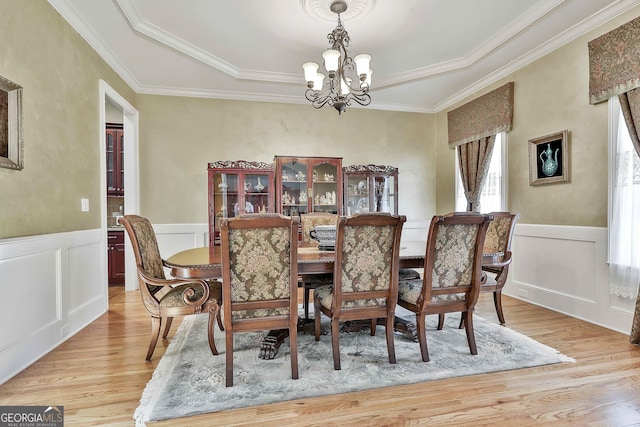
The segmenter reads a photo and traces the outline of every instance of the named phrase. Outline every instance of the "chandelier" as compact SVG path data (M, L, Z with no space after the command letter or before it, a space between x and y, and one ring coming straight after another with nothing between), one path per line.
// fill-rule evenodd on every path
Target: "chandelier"
M339 0L331 3L330 10L338 15L338 22L336 28L327 35L331 47L322 54L324 61L324 66L328 75L328 81L325 85L325 75L318 72L319 65L314 62L307 62L303 64L304 73L308 88L305 92L305 96L312 104L317 110L325 105L333 106L338 112L340 116L353 101L364 106L369 105L371 101L369 93L372 71L369 67L371 56L367 54L361 54L352 59L347 52L350 41L349 35L343 26L339 15L347 10L347 4L343 1Z

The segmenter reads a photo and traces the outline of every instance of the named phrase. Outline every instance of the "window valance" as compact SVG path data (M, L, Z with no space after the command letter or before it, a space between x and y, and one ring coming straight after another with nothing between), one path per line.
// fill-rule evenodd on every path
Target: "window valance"
M449 148L453 149L457 146L502 132L510 130L512 125L514 94L514 82L509 82L503 86L453 110L448 113L448 138Z
M590 76L589 77L589 98L590 104L596 104L607 100L612 96L618 95L640 87L640 43L640 17L631 21L593 40L588 43Z

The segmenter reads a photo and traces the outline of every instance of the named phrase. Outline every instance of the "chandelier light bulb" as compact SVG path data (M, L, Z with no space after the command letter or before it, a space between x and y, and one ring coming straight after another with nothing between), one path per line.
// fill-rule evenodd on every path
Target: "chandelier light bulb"
M357 73L361 81L365 80L369 70L370 60L371 62L371 56L368 54L360 54L356 56L355 55L354 60L356 67Z
M340 52L335 49L327 49L322 55L324 59L325 68L331 78L334 76L337 70L340 57Z
M307 62L302 65L304 72L305 80L310 88L311 86L316 79L317 77L317 71L319 67L318 63L312 62Z

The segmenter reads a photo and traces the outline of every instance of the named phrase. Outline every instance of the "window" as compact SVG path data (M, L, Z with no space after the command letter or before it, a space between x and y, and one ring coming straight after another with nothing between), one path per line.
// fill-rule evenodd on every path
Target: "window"
M609 101L609 207L608 211L609 237L609 282L611 294L634 299L637 294L640 277L640 223L637 219L640 215L640 160L633 146L617 97L611 97Z
M491 159L487 178L481 194L480 207L482 213L486 213L496 211L502 211L506 209L506 133L497 133ZM467 201L465 196L459 169L458 154L456 149L456 194L455 211L466 211L467 207Z

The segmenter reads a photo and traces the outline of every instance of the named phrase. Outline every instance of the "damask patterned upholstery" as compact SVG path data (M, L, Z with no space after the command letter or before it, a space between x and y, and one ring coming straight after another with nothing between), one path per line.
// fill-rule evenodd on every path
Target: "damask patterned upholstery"
M492 264L485 264L482 268L486 275L486 281L482 283L481 292L493 292L494 303L499 322L504 325L505 321L501 299L501 292L506 282L510 265L512 258L511 245L516 224L519 218L519 214L513 214L509 212L492 212L490 214L493 218L488 227L484 247L484 253L502 253L502 255L496 263Z
M425 316L429 314L442 314L448 312L461 312L467 327L467 337L472 355L477 353L473 331L472 314L480 289L482 253L487 227L491 217L474 213L462 213L458 212L442 216L436 216L432 219L428 234L423 279L403 280L398 284L398 304L415 313L422 358L426 363L429 359L426 341Z
M278 228L249 229L233 229L229 231L230 282L232 303L244 301L264 300L290 298L289 280L290 276L290 229L283 227ZM231 311L234 319L285 315L289 315L289 306L270 309L243 310Z
M291 370L293 379L298 379L297 348L297 271L298 219L277 214L242 216L221 220L220 227L222 271L223 274L224 322L226 340L226 387L233 386L233 333L238 332L283 329L288 329L291 352Z
M166 339L174 316L204 313L210 313L208 333L209 344L213 354L217 356L217 351L213 337L213 326L216 320L222 330L219 307L222 297L221 283L217 281L189 280L166 279L163 266L164 262L160 254L155 233L151 224L148 219L135 215L127 215L120 219L120 223L124 226L131 241L136 260L141 298L145 307L152 317L152 335L146 358L150 360L158 340L162 324L164 323L164 332L161 338Z
M395 353L393 343L393 323L397 294L400 237L403 225L406 220L405 216L393 216L388 214L367 213L346 217L341 217L337 227L336 256L333 286L320 286L314 293L315 326L316 340L320 339L320 329L321 313L331 318L334 365L335 370L340 369L339 343L339 321L371 319L373 336L375 333L375 326L378 318L385 318L387 345L390 363L395 363Z

